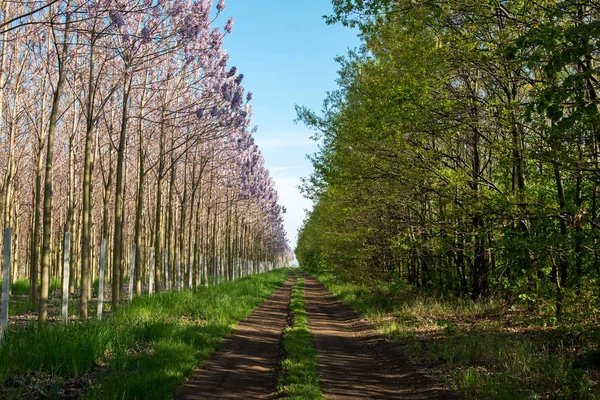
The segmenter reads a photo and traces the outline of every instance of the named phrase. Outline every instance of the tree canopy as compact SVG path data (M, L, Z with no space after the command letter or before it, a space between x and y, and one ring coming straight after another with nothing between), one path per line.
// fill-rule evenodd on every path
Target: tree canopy
M299 119L316 130L322 146L311 158L316 171L305 182L303 190L316 204L300 231L296 254L301 264L309 269L332 268L352 279L402 279L416 285L476 299L497 293L532 303L539 299L553 299L559 315L566 300L585 294L598 296L598 226L600 151L598 96L598 31L600 6L572 1L485 1L459 0L439 1L417 0L382 1L334 0L334 14L326 18L329 23L339 22L359 27L363 46L340 58L339 89L327 97L321 114L298 106Z

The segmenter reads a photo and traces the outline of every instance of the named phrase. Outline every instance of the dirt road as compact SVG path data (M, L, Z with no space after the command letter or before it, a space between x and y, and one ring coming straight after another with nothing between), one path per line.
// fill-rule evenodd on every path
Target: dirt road
M305 287L304 291L310 330L318 353L318 370L323 387L323 392L328 399L455 399L456 397L412 366L393 344L378 333L367 323L361 320L347 307L339 302L318 281L302 273L305 280Z
M375 331L373 327L359 318L347 307L339 302L317 281L302 273L305 280L304 292L310 329L318 355L318 370L323 388L323 392L327 399L454 399L458 398L412 366L393 344ZM276 379L275 374L282 331L286 325L291 289L296 280L293 272L286 283L280 288L247 319L241 323L235 333L225 339L221 348L198 370L194 371L191 377L176 395L174 399L259 399L274 398L276 394Z
M237 330L223 341L221 348L199 369L194 371L188 381L175 396L175 399L187 400L198 399L265 399L273 396L276 390L276 384L274 372L278 362L279 346L282 331L286 325L291 289L295 282L295 275L290 272L290 278L245 320L239 324Z

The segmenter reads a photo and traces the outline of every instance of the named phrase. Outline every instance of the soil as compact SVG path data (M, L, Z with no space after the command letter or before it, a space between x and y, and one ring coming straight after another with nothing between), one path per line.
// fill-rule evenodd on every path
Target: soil
M291 291L296 279L294 274L290 274L288 280L244 321L240 323L233 334L224 339L221 347L201 368L194 371L186 384L182 386L173 398L182 400L203 399L260 399L273 398L276 393L276 382L275 373L279 358L281 333L286 325Z
M445 388L410 363L393 342L381 335L367 322L358 317L351 309L341 303L317 281L305 274L301 274L305 280L304 292L310 330L318 353L318 370L322 384L322 390L327 399L459 399L460 397ZM276 374L279 358L281 334L288 318L291 288L295 282L295 275L290 273L290 279L239 325L237 331L226 338L221 347L200 369L194 371L188 382L175 394L175 399L276 399Z
M301 274L305 280L304 292L310 330L318 353L318 370L322 385L323 392L327 399L455 399L459 397L439 384L412 365L393 343L380 334L368 323L360 318L349 308L341 303L320 283L307 275Z

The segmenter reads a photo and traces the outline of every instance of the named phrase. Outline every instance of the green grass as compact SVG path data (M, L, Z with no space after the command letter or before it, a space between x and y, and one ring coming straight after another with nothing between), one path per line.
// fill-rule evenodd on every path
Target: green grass
M22 315L36 310L38 308L32 304L29 297L30 293L30 281L27 279L19 279L12 283L11 288L11 293L9 305L9 315L12 316ZM51 294L61 289L61 281L55 278L52 278L50 284L49 291ZM56 302L61 299L51 297L51 301ZM0 280L0 289L2 286L2 280ZM56 305L51 303L50 308ZM70 306L70 312L71 310L71 304ZM39 294L39 287L38 292Z
M11 293L14 297L14 295L29 295L30 287L30 283L29 279L19 279L12 283L11 288ZM61 280L54 278L52 278L50 284L49 291L51 292L57 290L61 288ZM3 282L0 278L0 289L2 286ZM38 286L38 292L40 290Z
M289 270L285 269L254 276L208 288L201 288L196 292L190 291L174 292L136 298L131 305L124 305L116 316L101 321L91 320L87 323L49 326L41 331L33 325L9 329L0 350L0 381L10 397L17 397L44 381L44 398L60 398L73 380L81 381L86 388L81 397L91 399L166 399L171 397L176 387L184 382L186 376L220 346L221 339L231 332L239 321L247 316L286 279Z
M280 392L290 398L301 399L324 399L321 389L317 368L317 353L313 345L313 339L309 330L303 291L304 280L300 276L292 290L290 309L294 316L294 324L285 328L283 336L283 344L287 357L282 362L282 368L283 372L279 380Z
M566 319L562 322L548 321L543 312L533 313L524 307L514 306L510 307L501 301L492 299L478 302L423 294L414 288L401 283L391 284L383 282L359 283L344 282L325 273L316 277L339 299L375 325L384 333L392 337L411 358L434 373L449 386L461 392L469 399L600 399L600 330L597 319L588 317Z

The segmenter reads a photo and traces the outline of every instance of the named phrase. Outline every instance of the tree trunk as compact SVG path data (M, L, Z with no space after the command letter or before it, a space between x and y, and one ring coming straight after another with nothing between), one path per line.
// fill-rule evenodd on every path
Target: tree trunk
M40 327L44 325L47 319L47 307L50 277L51 249L52 207L53 185L53 169L54 145L57 122L59 112L60 100L64 86L66 74L65 66L67 54L68 42L68 32L70 20L70 15L66 14L65 36L63 44L62 53L58 55L58 78L55 89L49 120L49 127L46 152L46 160L43 209L42 248L41 259L41 292L40 296L38 320Z
M146 71L141 99L140 110L138 120L138 128L139 142L138 155L139 161L138 180L136 204L136 209L134 235L134 242L136 246L135 264L134 269L135 293L137 296L141 295L142 289L142 282L141 280L143 263L142 256L142 219L144 188L145 172L144 167L145 155L143 143L143 122L145 101L146 87L148 72Z
M156 200L155 221L154 244L154 272L155 276L154 280L155 290L157 294L160 290L161 267L163 258L162 253L162 188L164 176L164 158L165 154L164 150L165 144L165 130L164 109L161 119L159 146L159 160L157 178Z
M84 157L83 174L82 218L81 271L80 319L86 321L88 316L88 287L87 283L90 275L91 253L91 224L92 202L92 176L91 166L94 125L94 77L94 40L92 31L92 37L89 51L90 61L89 68L86 119L86 127Z
M124 159L126 140L128 103L132 80L129 71L125 71L123 79L123 97L121 126L119 140L119 145L117 149L117 162L116 175L115 196L114 219L113 253L112 272L112 305L114 313L118 311L120 298L121 274L123 259L123 191Z
M561 315L564 295L563 290L567 285L568 273L568 260L562 253L564 241L567 241L567 225L565 220L566 216L566 203L564 189L558 163L554 162L553 165L554 174L558 200L561 212L561 218L559 219L560 231L562 239L559 248L558 256L559 258L558 271L554 270L553 273L556 286L556 311L557 315Z

